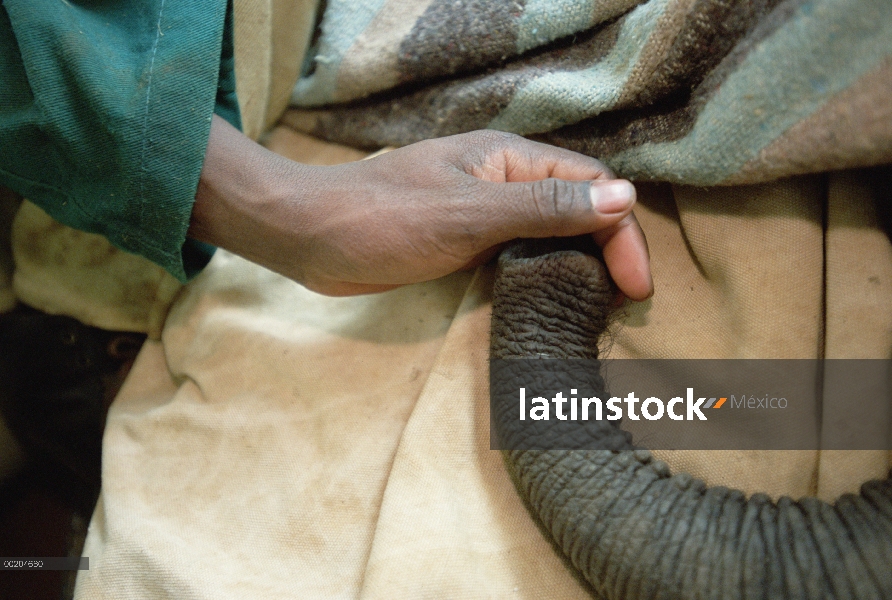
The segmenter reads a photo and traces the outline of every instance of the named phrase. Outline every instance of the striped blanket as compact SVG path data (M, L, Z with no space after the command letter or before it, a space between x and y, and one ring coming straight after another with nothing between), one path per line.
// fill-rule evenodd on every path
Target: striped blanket
M750 183L790 175L892 162L892 2L888 0L647 0L327 0L320 32L293 93L289 124L328 140L365 148L408 144L419 140L484 128L509 131L601 158L623 177L703 185Z

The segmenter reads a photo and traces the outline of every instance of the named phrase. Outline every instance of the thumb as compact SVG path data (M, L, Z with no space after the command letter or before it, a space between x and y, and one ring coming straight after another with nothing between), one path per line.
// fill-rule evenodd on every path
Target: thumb
M532 238L573 236L597 232L614 226L630 213L636 201L635 189L631 183L625 180L570 181L551 178L532 182L491 184L498 185L497 202L492 203L490 217L498 225L491 230L503 239L493 240L497 243L520 237Z

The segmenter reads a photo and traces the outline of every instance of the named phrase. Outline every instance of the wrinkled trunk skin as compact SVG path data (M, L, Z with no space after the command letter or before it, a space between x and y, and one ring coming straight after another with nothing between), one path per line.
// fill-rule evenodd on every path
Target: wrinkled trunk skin
M648 451L633 448L627 436L617 436L617 429L605 422L592 435L604 450L582 451L508 451L505 457L520 492L562 550L602 598L632 600L658 598L776 599L781 598L892 598L892 484L890 480L865 482L859 495L844 495L831 505L810 497L796 502L786 496L775 503L762 493L746 498L742 492L721 487L710 487L686 474L673 475L665 463L653 459ZM560 250L556 241L522 241L507 249L501 256L494 294L491 352L492 358L597 358L597 339L605 329L613 293L601 260L578 250Z

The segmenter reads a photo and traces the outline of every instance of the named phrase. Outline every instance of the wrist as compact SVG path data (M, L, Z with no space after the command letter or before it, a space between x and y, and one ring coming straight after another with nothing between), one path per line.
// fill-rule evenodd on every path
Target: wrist
M297 280L303 279L297 259L303 231L309 230L306 206L312 184L319 177L318 168L296 163L269 151L245 136L215 115L188 231L189 237L218 246Z

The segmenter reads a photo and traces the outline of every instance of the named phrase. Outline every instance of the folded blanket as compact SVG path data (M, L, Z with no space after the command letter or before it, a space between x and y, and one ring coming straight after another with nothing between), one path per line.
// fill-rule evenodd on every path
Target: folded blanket
M288 115L288 124L326 139L364 147L395 145L482 128L509 131L596 156L626 177L703 185L765 181L787 175L885 163L892 159L892 3L885 0L758 0L730 3L717 0L651 0L639 3L626 0L409 0L330 0L324 13L320 38L293 93L291 102L304 109Z

